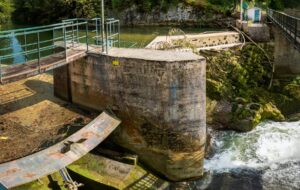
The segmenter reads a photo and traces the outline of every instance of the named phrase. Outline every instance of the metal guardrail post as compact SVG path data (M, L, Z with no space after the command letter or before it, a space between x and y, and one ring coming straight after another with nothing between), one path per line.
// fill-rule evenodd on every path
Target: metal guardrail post
M77 43L80 43L79 38L79 28L78 19L76 22L77 28L76 26L77 31L76 36L77 34Z
M55 31L53 27L52 34L52 41L53 47L56 47L55 46ZM55 53L55 49L53 48L52 51L53 55Z
M298 30L298 20L295 20L295 35L294 33L295 37L295 44L297 44Z
M86 43L87 53L89 50L89 42L88 29L89 31L88 26L88 22L87 20L86 27Z
M94 44L98 45L99 42L98 37L98 19L95 20L96 26L96 39L95 37L96 43Z
M24 36L25 50L25 62L27 62L27 35L25 31L24 32Z
M38 59L39 73L41 73L41 65L40 61L41 57L40 46L40 32L37 33L37 37L38 43L37 41L38 47Z
M63 34L64 38L63 36L64 41L65 55L66 63L67 61L67 45L66 32L66 27L64 24L63 30Z
M118 24L118 48L120 48L120 21Z
M74 47L74 35L75 37L74 28L74 22L72 22L72 47Z
M106 48L106 54L108 54L108 22L106 25L106 38L105 42Z

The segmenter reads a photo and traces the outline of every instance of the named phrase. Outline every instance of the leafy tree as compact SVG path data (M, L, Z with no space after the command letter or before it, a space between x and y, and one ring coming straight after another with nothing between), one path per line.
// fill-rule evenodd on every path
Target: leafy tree
M14 0L14 2L16 9L14 13L14 19L21 22L37 23L42 24L46 23L53 22L66 18L83 18L81 17L88 18L95 17L97 8L99 8L99 0Z
M11 14L12 10L13 10L11 1L9 0L0 0L0 23L5 23L9 21L10 19Z

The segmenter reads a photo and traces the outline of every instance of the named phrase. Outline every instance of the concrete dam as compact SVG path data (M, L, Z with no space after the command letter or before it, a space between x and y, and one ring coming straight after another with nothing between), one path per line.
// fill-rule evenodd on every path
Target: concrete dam
M142 162L171 181L182 181L188 179L197 178L203 176L203 164L206 141L206 59L191 52L153 50L149 49L132 49L120 48L118 25L118 20L109 20L106 24L113 30L106 32L105 39L101 38L99 27L99 18L93 19L72 19L57 24L2 32L0 38L6 39L17 38L23 38L24 44L19 44L25 50L12 54L8 51L6 55L0 55L0 73L1 85L5 85L47 72L53 70L53 87L55 96L80 107L108 113L112 116L103 116L91 123L71 137L72 143L65 139L58 144L29 156L0 165L0 170L6 175L0 176L0 183L8 188L17 186L32 181L56 171L61 171L68 181L68 176L63 168L75 161L100 143L112 132L110 139L118 145L137 154ZM32 171L26 165L17 163L34 163L39 169L43 164L40 158L46 158L49 152L53 155L59 155L49 168L44 168L42 172ZM26 39L31 35L37 35L37 46L30 48L33 44L27 44ZM8 62L16 56L24 56L24 62L17 64L8 64ZM93 131L93 125L102 133L91 135L84 131L89 130ZM41 39L42 34L53 32L51 39ZM121 119L108 126L113 117ZM64 153L64 146L69 146L70 150ZM67 154L73 153L78 155L69 158ZM78 31L86 29L85 35ZM5 50L12 48L8 46ZM120 127L116 127L121 122Z
M88 53L86 57L54 70L54 83L55 95L80 106L97 110L110 110L122 120L122 124L112 136L113 140L118 144L137 153L142 161L171 180L178 181L201 176L205 149L206 135L206 114L205 110L206 100L206 63L205 59L192 53L138 49L121 49L115 48L110 50L108 54L102 54Z

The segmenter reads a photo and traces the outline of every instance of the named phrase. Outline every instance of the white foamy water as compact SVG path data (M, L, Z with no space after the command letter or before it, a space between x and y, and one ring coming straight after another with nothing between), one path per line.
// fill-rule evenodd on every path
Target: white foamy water
M239 168L249 168L260 169L267 168L276 170L281 165L290 162L300 162L300 122L267 122L260 125L252 131L247 133L226 132L218 132L214 135L213 140L215 155L211 158L205 161L205 169L211 171L221 171Z
M246 133L228 132L230 131L216 132L213 136L213 144L215 153L212 158L205 160L205 170L210 172L222 174L223 173L238 173L239 179L259 179L256 185L261 185L260 189L269 190L300 190L300 121L298 122L268 122L260 124L257 128L250 132ZM254 171L250 176L240 171ZM205 183L210 184L211 180Z

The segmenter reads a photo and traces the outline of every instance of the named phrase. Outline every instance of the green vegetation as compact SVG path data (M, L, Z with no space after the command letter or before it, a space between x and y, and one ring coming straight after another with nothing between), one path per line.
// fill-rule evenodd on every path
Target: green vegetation
M13 15L14 19L20 22L33 23L37 23L42 24L56 21L65 18L76 18L74 17L83 18L88 18L97 16L95 11L99 6L99 1L91 0L51 0L30 0L32 1L24 0L14 0L16 10Z
M40 179L30 183L11 189L14 190L50 190L54 189L61 190L66 190L68 189L64 187L64 183L59 173L56 173L51 175Z
M14 20L22 23L41 24L55 22L64 18L79 17L85 17L89 18L99 16L100 10L100 0L23 0L0 0L0 23L9 22L12 11ZM203 10L205 12L219 12L228 14L232 14L235 9L236 11L239 4L239 0L162 0L145 0L141 1L135 0L105 0L106 8L118 12L122 11L136 5L138 11L143 12L150 12L153 10L158 10L165 13L171 6L176 6L180 3L186 5L190 5ZM296 7L300 5L299 0L251 0L252 3L258 4L266 6L268 5L272 8L281 10L286 7Z
M0 0L0 24L5 23L6 23L10 20L11 14L11 13L13 10L13 9L12 5L11 0Z
M265 55L261 50L254 45L247 45L241 50L230 50L215 54L204 54L207 59L207 82L208 116L214 117L210 112L215 113L215 108L221 103L225 101L232 107L230 112L225 114L222 109L217 117L226 115L229 119L226 127L241 131L247 131L251 130L263 120L268 120L283 121L291 114L299 112L300 98L300 77L289 80L275 80L271 88L269 88L272 75L272 67ZM265 50L270 53L269 58L273 53L273 47L269 44L262 44ZM215 120L219 120L219 118L210 118L209 121L213 124Z

